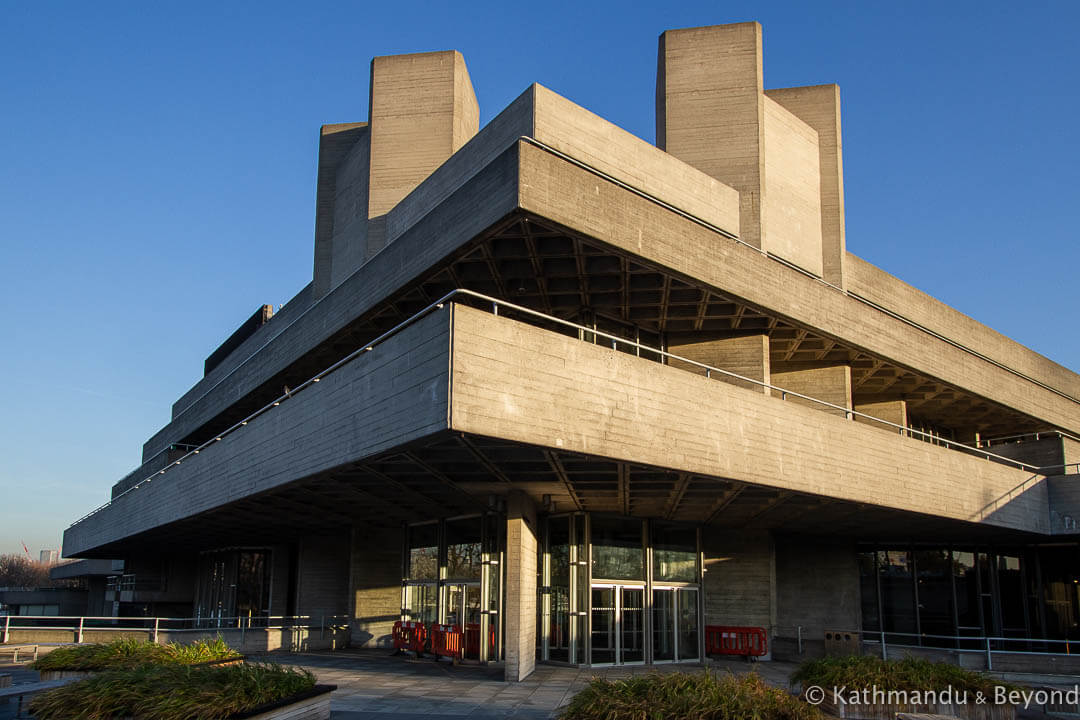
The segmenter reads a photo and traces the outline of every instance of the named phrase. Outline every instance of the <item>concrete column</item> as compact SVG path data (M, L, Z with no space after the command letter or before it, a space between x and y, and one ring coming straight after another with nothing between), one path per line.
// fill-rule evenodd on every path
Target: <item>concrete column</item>
M507 500L507 527L505 617L505 679L509 682L521 681L533 672L536 660L537 580L537 519L535 506L527 495L519 491L512 491Z
M901 399L854 403L854 410L888 422L907 427L908 421L906 401ZM899 434L897 429L889 425L878 423L868 418L856 416L855 421L873 425L894 433Z
M858 630L862 626L859 570L854 546L843 541L814 538L778 538L776 542L777 595L777 633L773 645L775 654L797 659L797 627L802 627L804 654L813 657L824 655L824 632L828 630Z
M776 621L776 573L775 550L769 531L749 529L728 530L709 527L703 530L705 623L712 625L729 625L763 627L771 639Z
M297 591L297 614L319 618L345 615L348 610L348 585L351 549L351 532L344 529L331 534L307 535L302 538L300 546Z
M852 396L851 367L846 365L831 366L801 369L786 369L782 371L772 370L772 384L776 387L805 395L818 400L822 400L847 409L852 409ZM808 400L788 395L787 401L805 405L828 413L845 416L844 410L837 410ZM777 395L779 391L774 390L772 394Z
M350 588L351 644L355 647L390 647L393 623L400 618L401 606L401 597L403 530L399 528L374 532L363 528L353 528L352 539L353 548L350 575Z
M777 102L817 132L819 153L822 253L822 276L826 281L844 288L843 267L846 255L841 120L839 87L834 84L826 85L765 90L766 96Z
M764 334L711 338L705 334L669 334L667 341L668 352L768 384L770 383L769 338ZM755 384L736 380L716 373L717 379L768 394L768 389ZM706 371L688 364L673 360L669 365L701 374Z

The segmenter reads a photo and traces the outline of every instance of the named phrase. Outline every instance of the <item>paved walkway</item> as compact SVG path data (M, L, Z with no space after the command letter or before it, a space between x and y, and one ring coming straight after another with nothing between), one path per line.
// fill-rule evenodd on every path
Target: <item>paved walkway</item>
M538 720L557 717L559 709L595 676L612 678L676 670L701 671L698 665L666 665L613 668L574 668L542 665L522 683L504 683L502 669L468 665L452 666L448 663L402 656L390 657L387 650L345 650L341 651L270 655L268 659L285 664L299 665L312 671L321 683L338 685L331 702L333 720L417 720L425 718L461 720L465 718ZM710 662L710 667L744 673L756 668L769 683L787 687L787 677L795 666L785 663L732 662Z
M701 671L700 665L665 665L612 668L576 668L542 665L522 683L504 682L502 668L463 664L458 666L410 656L391 656L388 650L349 650L332 652L272 653L265 656L249 656L250 660L264 660L303 667L314 673L320 683L338 685L331 698L332 720L462 720L466 718L540 720L557 717L559 708L565 704L594 677L619 678L656 672ZM710 661L709 667L741 673L756 670L771 684L784 687L795 665L774 662L750 664L740 661ZM37 682L37 673L20 665L0 665L0 672L12 673L14 684ZM16 703L0 704L0 720L9 720L14 717Z

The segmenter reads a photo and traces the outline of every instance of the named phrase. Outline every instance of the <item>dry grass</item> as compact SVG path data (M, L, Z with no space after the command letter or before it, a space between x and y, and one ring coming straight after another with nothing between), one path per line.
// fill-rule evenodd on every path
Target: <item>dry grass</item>
M587 688L577 694L561 716L561 720L823 720L824 716L818 709L779 689L769 686L755 672L745 675L719 674L707 672L656 674L612 681L594 679Z
M68 670L93 671L134 668L144 664L159 665L190 665L241 656L219 637L213 640L202 640L189 644L172 643L165 645L130 639L119 639L109 643L81 645L58 648L38 659L31 667L39 671L55 671Z
M144 665L133 669L106 671L38 696L30 703L30 712L39 720L115 720L121 718L138 718L142 720L223 720L234 714L299 694L314 687L316 678L310 673L300 669L269 664L242 664L222 667L193 667L189 665Z

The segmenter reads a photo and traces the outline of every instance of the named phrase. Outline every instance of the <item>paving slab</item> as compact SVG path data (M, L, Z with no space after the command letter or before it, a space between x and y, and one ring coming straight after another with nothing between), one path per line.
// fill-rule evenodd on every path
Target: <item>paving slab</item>
M710 669L737 673L758 672L770 684L786 688L794 664L773 662L711 661L707 664L662 665L609 668L580 668L546 665L539 665L534 673L520 683L506 683L500 666L458 665L407 656L394 656L385 650L348 649L337 651L271 654L264 657L269 661L301 666L313 672L321 683L337 684L339 689L331 697L332 720L411 720L418 717L439 720L544 720L557 717L560 709L596 676L611 679L641 675Z

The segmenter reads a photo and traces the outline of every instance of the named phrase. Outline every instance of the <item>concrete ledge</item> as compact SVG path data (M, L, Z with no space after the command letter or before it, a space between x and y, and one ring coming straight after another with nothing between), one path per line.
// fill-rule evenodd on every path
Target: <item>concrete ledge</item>
M850 501L947 518L1039 533L1049 532L1046 483L1025 472L804 407L783 400L459 305L454 314L451 429L463 432Z

